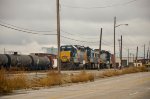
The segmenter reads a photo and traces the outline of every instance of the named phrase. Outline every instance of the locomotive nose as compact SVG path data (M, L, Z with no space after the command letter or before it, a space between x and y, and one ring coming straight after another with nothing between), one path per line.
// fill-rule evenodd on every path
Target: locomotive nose
M62 51L61 54L61 61L64 62L68 62L70 59L70 51Z

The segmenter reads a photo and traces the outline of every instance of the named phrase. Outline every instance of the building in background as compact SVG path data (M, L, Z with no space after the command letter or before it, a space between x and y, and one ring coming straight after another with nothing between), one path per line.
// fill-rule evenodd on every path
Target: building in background
M54 54L52 55L57 55L58 49L53 47L42 47L42 49L45 53Z

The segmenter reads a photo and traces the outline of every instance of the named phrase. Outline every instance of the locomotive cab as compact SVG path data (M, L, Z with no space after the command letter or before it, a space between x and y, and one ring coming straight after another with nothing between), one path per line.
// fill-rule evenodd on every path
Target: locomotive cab
M76 55L77 54L77 50L72 46L70 45L66 45L68 46L61 46L60 51L61 49L60 57L62 62L68 62L73 61L73 59Z

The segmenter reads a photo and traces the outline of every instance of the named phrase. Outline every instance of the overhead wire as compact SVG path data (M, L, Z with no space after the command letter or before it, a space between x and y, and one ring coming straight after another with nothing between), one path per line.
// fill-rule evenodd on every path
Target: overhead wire
M90 7L86 7L76 6L66 5L62 4L62 7L72 8L85 9L94 9L107 8L118 6L120 6L127 5L136 1L138 0L132 0L127 2L121 3L119 3L110 5L100 6Z
M75 41L83 42L92 43L98 43L99 41L92 42L88 41L80 40L68 37L61 35L61 37Z
M104 41L102 41L103 46L113 47L115 46L111 45L111 43L107 41L102 40ZM97 41L91 42L90 43L99 43L99 39L100 38L86 38L83 34L78 36L81 38L82 36L82 38L89 39L98 39ZM84 43L82 41L84 40L79 40L67 37L67 39L68 39L81 42ZM61 30L61 31L71 35L74 36L76 34L68 32L67 32L63 30ZM90 42L88 41L84 41L88 43ZM80 32L80 34L81 34L81 33ZM99 36L98 35L98 37L99 37Z
M30 34L34 34L43 35L58 35L56 34L44 33L44 34L33 32L20 29L15 28L10 26L5 25L0 23L0 26L2 26L6 28L7 28L18 31Z
M33 30L25 28L24 28L14 25L4 22L0 20L0 23L4 24L17 28L29 31L36 32L53 32L57 30L55 30L49 31L51 30L45 31L39 31L35 30L31 29Z

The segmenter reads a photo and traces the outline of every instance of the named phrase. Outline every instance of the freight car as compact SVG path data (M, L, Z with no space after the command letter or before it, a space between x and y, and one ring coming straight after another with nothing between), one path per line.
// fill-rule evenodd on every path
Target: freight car
M9 60L6 54L0 54L0 66L6 67L4 68L9 68L8 65L9 61L8 63ZM1 68L3 67L0 67Z
M46 70L50 68L51 66L50 64L51 62L48 57L44 56L28 55L20 55L16 53L12 54L0 54L0 67L1 65L0 69L1 68L3 67L7 69L15 67L20 68L27 70Z

